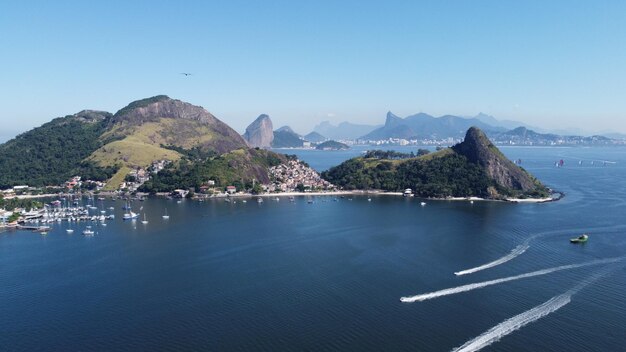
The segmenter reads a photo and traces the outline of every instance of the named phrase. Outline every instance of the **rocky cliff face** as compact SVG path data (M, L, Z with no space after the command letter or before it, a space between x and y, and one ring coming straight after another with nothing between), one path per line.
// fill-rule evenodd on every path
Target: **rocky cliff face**
M252 123L247 127L243 137L247 141L248 145L252 147L267 148L271 147L274 136L272 121L268 115L262 114Z
M502 154L490 141L484 133L478 127L471 127L467 132L464 141L458 144L453 147L454 151L464 156L471 162L479 165L483 167L489 177L495 181L499 186L509 189L517 190L525 192L530 192L542 186L525 171L513 163Z

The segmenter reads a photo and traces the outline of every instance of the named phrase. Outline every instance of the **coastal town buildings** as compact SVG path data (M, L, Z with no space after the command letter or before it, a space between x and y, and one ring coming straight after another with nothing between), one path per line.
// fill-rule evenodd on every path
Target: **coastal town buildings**
M270 176L272 180L266 191L273 192L289 192L297 190L300 187L306 190L324 190L333 189L334 185L322 179L318 172L297 160L291 160L286 163L276 166L270 168Z

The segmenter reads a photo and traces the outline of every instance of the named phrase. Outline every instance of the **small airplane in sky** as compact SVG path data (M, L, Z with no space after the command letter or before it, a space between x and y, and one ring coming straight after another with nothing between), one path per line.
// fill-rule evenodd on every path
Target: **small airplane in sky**
M193 75L191 73L187 73L183 72L184 73L179 73L182 75L189 76Z

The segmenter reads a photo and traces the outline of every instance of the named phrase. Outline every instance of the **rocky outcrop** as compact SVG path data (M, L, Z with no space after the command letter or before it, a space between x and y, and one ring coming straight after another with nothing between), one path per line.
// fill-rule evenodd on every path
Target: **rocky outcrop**
M267 148L271 147L274 136L272 121L268 115L262 114L253 122L247 127L243 137L251 147Z
M83 110L73 115L72 115L75 119L81 122L85 122L90 123L98 122L104 120L113 116L113 114L104 111L90 110Z
M146 123L153 122L160 123L162 118L178 120L167 127L168 140L175 140L171 144L177 145L181 143L176 139L192 139L204 140L198 146L214 150L219 153L223 153L238 149L247 147L246 142L236 131L200 106L196 106L182 101L170 98L163 95L135 101L117 112L111 119L111 128L117 126L115 134L119 136L124 136L130 131L134 131L133 127L140 127ZM204 138L193 132L199 127L207 128ZM179 134L181 138L172 138Z
M485 171L490 178L494 180L496 184L504 188L526 192L530 192L542 186L525 171L506 158L491 142L487 137L483 131L476 127L470 127L467 132L464 141L454 146L453 150L459 154L464 156L471 162L480 165Z

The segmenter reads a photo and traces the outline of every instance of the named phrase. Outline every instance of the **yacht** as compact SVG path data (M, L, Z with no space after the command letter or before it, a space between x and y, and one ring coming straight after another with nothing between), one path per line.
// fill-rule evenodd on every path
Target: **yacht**
M167 208L165 208L165 214L161 217L166 220L169 219L169 215L167 213Z
M87 236L94 235L95 232L91 229L91 226L87 226L83 231L82 233Z

